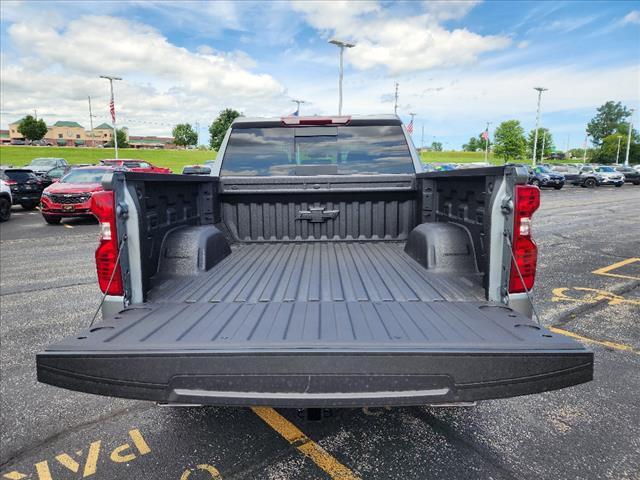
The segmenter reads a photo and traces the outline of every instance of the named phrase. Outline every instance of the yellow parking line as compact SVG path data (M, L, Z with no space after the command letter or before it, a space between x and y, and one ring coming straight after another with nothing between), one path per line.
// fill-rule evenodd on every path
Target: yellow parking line
M592 271L593 274L615 277L619 278L623 278L635 280L640 280L640 277L613 273L610 273L611 271L629 264L637 262L640 262L640 258L631 258L624 260L602 268Z
M66 228L72 229L75 228L71 225L63 223L63 226Z
M360 478L316 443L310 439L294 425L278 413L273 408L263 407L252 407L253 412L257 414L260 418L278 433L293 446L310 459L333 479L346 480L352 480Z
M582 336L572 332L554 327L549 327L549 330L555 333L571 337L584 342L596 344L600 345L617 350L626 351L633 353L640 356L640 352L631 346L604 340L597 340Z

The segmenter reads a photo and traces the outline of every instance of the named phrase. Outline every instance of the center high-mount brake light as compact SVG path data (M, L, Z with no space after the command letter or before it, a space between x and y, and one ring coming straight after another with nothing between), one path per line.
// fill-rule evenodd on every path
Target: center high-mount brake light
M512 259L509 284L509 293L522 293L532 289L534 284L537 262L537 246L531 235L531 218L540 205L540 191L538 187L527 185L516 185L515 190L514 214L513 251L515 263Z
M91 211L98 220L100 227L99 245L96 250L95 254L97 273L99 285L103 293L110 295L123 295L124 290L120 266L117 262L119 249L116 224L114 195L112 191L101 191L93 194L91 201Z
M305 117L291 116L281 118L282 123L287 126L324 125L345 125L349 123L352 116L319 117L321 116Z

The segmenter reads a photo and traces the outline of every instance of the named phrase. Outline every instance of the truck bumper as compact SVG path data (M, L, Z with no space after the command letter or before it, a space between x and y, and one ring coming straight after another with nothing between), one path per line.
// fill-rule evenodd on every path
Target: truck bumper
M250 406L257 405L301 408L322 407L402 406L474 401L543 392L591 381L593 373L593 353L582 349L573 351L539 352L442 352L386 353L318 353L290 352L278 354L199 354L191 352L151 353L122 352L118 355L42 353L37 356L38 381L69 389L97 394L170 403L229 406Z

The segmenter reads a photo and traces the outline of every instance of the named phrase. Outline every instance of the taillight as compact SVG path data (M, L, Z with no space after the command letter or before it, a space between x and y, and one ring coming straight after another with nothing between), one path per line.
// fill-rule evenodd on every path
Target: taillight
M95 254L97 273L99 285L103 293L110 295L123 295L124 290L120 266L118 262L118 258L119 248L116 227L116 221L114 199L113 191L101 191L93 194L90 207L93 214L99 221L100 229L99 244L96 250Z
M8 180L10 179L6 180L5 181L6 185L12 186L10 185L16 185L17 183L17 181L13 180Z
M281 122L287 126L310 125L345 125L349 123L351 119L351 116L320 117L319 116L309 117L290 116L288 117L282 117Z
M538 187L527 185L516 185L515 190L513 248L513 255L516 262L512 261L509 285L509 293L521 293L532 289L534 284L537 262L537 247L531 235L531 220L534 212L540 207L540 191Z

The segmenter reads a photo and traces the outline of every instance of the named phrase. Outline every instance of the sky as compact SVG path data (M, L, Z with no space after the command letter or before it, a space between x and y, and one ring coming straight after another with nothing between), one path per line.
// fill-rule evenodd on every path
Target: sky
M208 141L207 127L222 109L232 107L247 116L284 116L296 110L292 99L303 99L302 115L336 115L338 106L338 49L327 41L334 37L357 44L345 52L343 114L394 113L394 82L399 84L398 114L406 123L415 112L414 144L442 141L445 149L455 149L490 124L491 132L503 120L518 119L527 132L535 126L537 86L549 88L543 95L540 125L550 129L559 150L583 146L586 125L598 106L609 100L621 101L629 107L640 108L640 1L562 1L524 2L490 1L404 2L372 1L179 2L134 0L129 2L1 1L0 6L0 121L2 128L34 110L50 124L58 120L74 120L89 128L88 95L92 100L94 126L108 120L109 86L99 75L115 75L124 78L115 84L118 125L126 125L132 135L169 135L175 123L199 124L200 144Z

